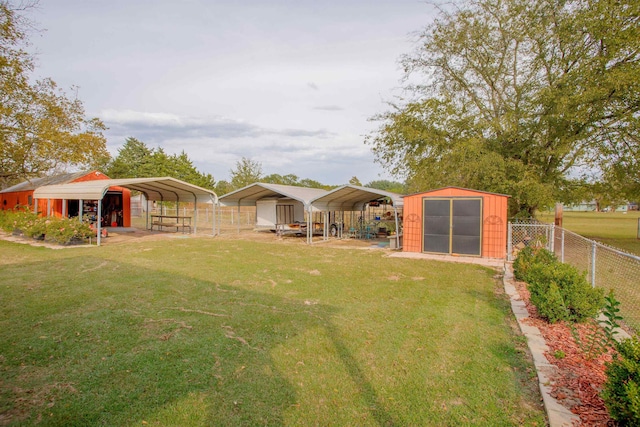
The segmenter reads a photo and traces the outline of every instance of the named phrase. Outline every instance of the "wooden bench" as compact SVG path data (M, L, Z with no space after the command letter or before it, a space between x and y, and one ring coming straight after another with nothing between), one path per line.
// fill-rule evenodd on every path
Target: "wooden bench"
M164 228L175 228L177 233L181 228L183 233L188 229L189 233L191 233L191 217L169 216L156 215L152 215L151 231L155 225L160 232Z

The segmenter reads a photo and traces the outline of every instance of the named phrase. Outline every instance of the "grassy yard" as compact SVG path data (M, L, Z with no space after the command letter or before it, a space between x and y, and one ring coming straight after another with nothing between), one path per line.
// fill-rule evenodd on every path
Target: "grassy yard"
M640 211L629 211L628 213L618 212L563 212L563 227L568 230L572 231L583 236L629 252L633 254L640 255L640 241L637 237L638 229L638 220L640 217ZM554 212L540 212L537 217L542 221L552 223L554 222Z
M494 271L475 266L385 257L385 252L303 245L286 241L263 242L217 238L174 238L139 241L97 247L53 250L0 241L0 425L86 426L90 425L229 426L247 425L400 426L436 425L503 426L545 424L534 371L528 359L523 338L515 332L512 314Z

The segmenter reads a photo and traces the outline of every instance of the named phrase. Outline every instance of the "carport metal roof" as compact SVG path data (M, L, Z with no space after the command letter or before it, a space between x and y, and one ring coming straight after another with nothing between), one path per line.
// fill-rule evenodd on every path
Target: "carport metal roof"
M98 200L102 199L110 187L117 186L139 191L144 194L148 200L205 203L216 203L218 198L215 192L185 182L171 177L154 177L150 178L133 178L97 180L55 185L48 185L40 187L34 190L33 198L39 199Z
M147 200L185 202L194 202L194 233L197 233L197 214L196 203L210 203L217 204L218 197L214 192L171 177L152 177L145 178L105 179L54 185L48 185L40 187L34 190L33 199L98 200L99 210L102 199L111 187L122 187L139 191L144 194ZM97 231L97 243L100 247L101 237L101 224L98 220ZM213 233L215 236L215 209L214 207L213 224Z
M274 197L279 198L289 198L301 202L306 208L310 206L311 200L328 193L322 189L285 185L265 183L255 183L219 197L220 204L224 206L255 206L257 201L261 199Z
M395 208L403 206L403 196L399 194L371 188L352 185L344 185L315 198L311 200L311 204L315 209L324 210L358 211L363 209L366 204L374 200L379 200L387 197Z

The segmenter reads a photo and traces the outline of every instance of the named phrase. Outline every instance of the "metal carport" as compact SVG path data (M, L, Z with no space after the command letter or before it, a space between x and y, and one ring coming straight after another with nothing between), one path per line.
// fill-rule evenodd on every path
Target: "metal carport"
M274 197L279 198L289 198L297 201L303 204L305 211L310 211L310 202L311 200L327 193L327 191L322 189L267 183L255 183L219 197L219 204L230 207L237 206L239 214L241 206L256 206L256 202L262 199ZM311 226L307 222L307 232L311 232ZM240 226L238 223L238 233Z
M213 234L216 234L215 222L216 222L215 214L218 198L212 190L205 189L171 177L152 177L148 178L132 178L96 180L65 184L44 186L38 188L34 191L33 199L39 199L86 200L98 200L98 212L101 212L101 203L102 199L110 187L116 186L138 191L144 194L147 201L159 201L190 202L194 203L194 233L197 233L197 203L212 203L214 207L213 212ZM97 244L100 245L101 240L101 224L98 220ZM146 219L148 226L148 215ZM37 206L37 202L33 204Z
M362 211L369 202L376 200L389 199L393 207L396 230L399 230L398 223L398 208L403 206L403 196L399 194L371 188L352 185L344 185L315 198L310 202L310 206L319 210L325 212L325 224L328 218L328 212L333 210L338 211ZM396 233L396 239L397 247L400 247L399 238L399 233ZM328 240L326 224L325 226L324 240ZM308 237L309 244L312 242L312 237Z

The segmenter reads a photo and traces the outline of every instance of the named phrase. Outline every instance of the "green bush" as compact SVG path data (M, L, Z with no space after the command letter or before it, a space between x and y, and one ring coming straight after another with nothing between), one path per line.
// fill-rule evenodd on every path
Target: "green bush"
M75 218L39 217L36 214L25 209L18 209L20 210L0 211L0 227L4 230L10 232L18 230L27 237L40 238L44 236L45 240L61 244L68 244L76 240L82 241L96 233L89 226L87 222L81 221Z
M90 228L88 223L80 221L76 218L51 218L47 225L45 235L45 240L61 244L68 244L76 240L78 241L82 241L95 234L94 231Z
M528 288L531 294L531 301L537 308L540 315L552 323L562 321L581 322L589 318L595 317L604 304L604 293L602 289L595 289L586 281L586 273L582 273L571 265L559 262L554 254L544 249L534 249L527 247L520 252L513 265L515 278L528 282Z
M33 222L37 217L37 215L29 210L28 207L18 207L14 210L4 210L0 211L0 226L4 231L11 232L18 230L24 232L24 230L30 227Z
M531 302L537 307L539 314L551 323L555 323L559 321L569 319L569 311L566 307L562 293L556 283L550 281L543 298L538 293L534 298L534 292L531 293Z
M517 256L513 263L514 277L519 280L526 281L526 276L529 269L533 261L534 253L532 247L526 247L518 252Z
M640 426L640 342L636 336L632 338L624 340L617 345L618 354L614 358L607 366L607 380L604 386L602 397L609 411L611 418L618 422L620 426Z
M574 322L581 322L589 318L594 318L604 305L604 291L598 288L594 288L586 281L586 273L582 273L571 265L555 261L549 264L535 263L530 267L527 276L528 287L531 294L531 301L538 309L540 315L552 323L563 320Z
M529 270L533 264L548 264L557 262L557 257L550 251L541 248L535 249L531 247L526 247L519 252L517 257L514 261L513 266L515 279L527 281Z

